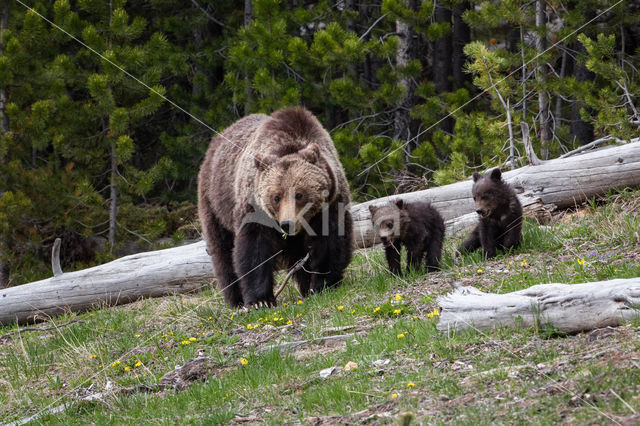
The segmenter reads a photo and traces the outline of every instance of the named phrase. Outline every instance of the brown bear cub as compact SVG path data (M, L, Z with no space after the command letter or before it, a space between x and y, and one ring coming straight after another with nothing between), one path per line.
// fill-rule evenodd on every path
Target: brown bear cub
M408 257L407 272L412 268L419 269L424 259L427 271L434 271L438 269L441 256L445 230L443 218L435 208L428 203L422 202L405 203L400 199L382 206L369 205L369 209L372 215L371 220L378 235L385 248L385 253L389 268L393 274L401 274L400 254L402 246L406 247Z
M311 113L302 107L277 110L270 116L259 114L250 115L236 122L212 140L199 173L198 190L198 210L208 251L212 260L216 277L225 299L231 306L273 306L276 302L274 294L274 270L290 268L309 253L308 261L294 274L302 296L340 283L353 251L353 223L348 207L350 200L348 184L335 147L328 133Z
M475 202L476 212L480 217L479 223L468 238L464 241L459 250L473 251L481 247L486 257L491 258L496 256L496 249L508 250L512 248L517 248L520 242L522 223L522 207L514 191L507 183L503 181L500 169L495 168L488 177L475 172L473 176L474 183L472 189L473 198Z

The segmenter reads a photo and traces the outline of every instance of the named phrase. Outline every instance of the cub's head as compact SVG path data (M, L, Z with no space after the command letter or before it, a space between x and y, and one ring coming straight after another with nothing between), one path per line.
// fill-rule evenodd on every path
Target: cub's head
M258 171L256 190L256 200L262 209L278 223L283 232L289 235L294 235L300 232L303 228L309 229L307 223L314 216L322 210L323 204L332 202L335 195L335 177L329 167L325 167L317 144L313 143L303 149L293 153L279 157L274 155L260 155L255 158L255 164Z
M504 182L502 181L500 169L495 168L488 177L474 171L473 178L474 183L472 189L472 193L475 203L476 211L482 218L486 218L490 216L500 207L509 201L504 196Z
M390 246L394 241L400 237L401 213L403 206L403 200L399 199L394 202L390 202L382 206L370 205L369 208L371 215L371 220L375 231L379 236L382 243L385 247Z

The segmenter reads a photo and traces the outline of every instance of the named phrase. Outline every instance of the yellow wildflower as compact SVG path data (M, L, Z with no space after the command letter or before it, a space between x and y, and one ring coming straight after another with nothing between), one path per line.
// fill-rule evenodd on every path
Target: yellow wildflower
M242 358L241 357L240 362L242 365L246 365L248 364L248 360L246 358Z
M341 305L336 308L340 311L344 310L343 309L343 306Z
M397 293L398 294L395 294L394 298L396 301L400 301L403 297L401 294Z
M579 265L584 265L585 263L584 259L579 258L578 257L577 262Z
M521 266L523 267L527 265L527 263L526 259L521 262Z
M408 382L407 385L409 387L414 387L415 385L416 384L412 382Z
M302 300L298 300L297 303L299 305L303 303L303 301Z
M397 338L400 339L404 338L406 336L402 333L398 333L400 334L397 334Z
M121 361L117 360L113 362L112 365L113 367L117 367L116 366L121 364Z
M355 313L355 309L352 309L351 312L351 314L354 314Z
M135 337L141 337L141 334L135 334Z
M97 355L93 354L88 358L93 359L97 357Z
M300 317L303 315L299 313L296 315L296 318Z
M478 269L477 272L478 274L482 274L483 272L483 270L482 269Z
M286 324L289 325L293 324L292 323L292 320L288 320Z
M123 369L128 372L129 370L130 372L130 367L128 366L127 366Z
M379 311L380 309L380 307L377 307L373 309L373 313L375 313Z
M138 360L134 365L136 367L140 367L142 365L141 361Z
M250 323L248 324L247 324L246 328L250 330L254 328L252 324Z
M427 315L428 318L433 318L434 314L433 316L433 312L429 312Z
M197 341L197 338L193 337L191 337L190 336L189 341L193 342Z
M392 392L391 398L394 399L398 398L398 394L394 392L393 394Z
M212 320L212 316L209 316L208 319L210 321ZM232 313L231 317L232 319L235 315L235 313Z
M403 311L400 309L396 309L392 312L395 314L399 314Z
M284 307L288 306L289 302L285 302L283 305Z
M191 342L188 340L184 340L180 342L182 343L180 344L185 345L189 345Z

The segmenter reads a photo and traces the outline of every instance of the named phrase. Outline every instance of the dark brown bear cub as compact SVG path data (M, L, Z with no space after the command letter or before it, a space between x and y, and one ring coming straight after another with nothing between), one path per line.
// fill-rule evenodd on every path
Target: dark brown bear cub
M406 248L408 257L407 272L410 268L419 269L424 258L427 271L433 271L438 269L441 255L445 229L444 222L438 211L428 203L422 202L404 203L401 199L383 206L370 205L369 209L372 216L371 220L385 248L385 253L391 273L401 274L400 253L402 246Z
M496 249L508 250L517 247L520 242L522 223L522 207L513 189L506 183L502 179L500 170L496 168L491 173L489 177L484 176L476 172L472 175L474 182L472 189L473 198L475 202L476 212L480 217L479 223L471 234L463 243L459 250L473 251L481 247L486 257L490 258L496 256Z

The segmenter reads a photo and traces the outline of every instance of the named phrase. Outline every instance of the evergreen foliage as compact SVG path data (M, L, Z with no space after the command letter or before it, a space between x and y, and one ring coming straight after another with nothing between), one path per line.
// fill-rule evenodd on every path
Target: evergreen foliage
M285 106L302 104L314 112L332 134L357 201L462 179L477 169L508 165L511 126L517 165L523 163L519 121L528 121L536 149L552 157L599 137L610 136L625 140L639 136L640 3L626 0L614 7L595 0L558 4L550 2L445 0L441 2L409 0L347 1L254 0L250 2L151 0L130 3L123 0L29 0L29 10L17 2L3 2L8 13L0 34L0 85L2 104L0 153L0 264L11 265L13 284L48 275L47 256L54 238L63 237L63 264L68 268L112 257L131 239L152 241L160 237L184 238L184 221L195 202L197 171L211 136L245 114L272 111ZM76 40L42 19L41 15L74 36Z

